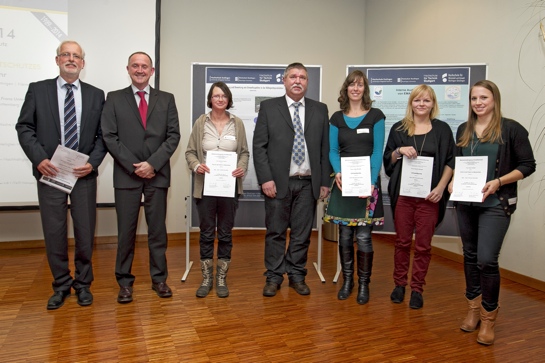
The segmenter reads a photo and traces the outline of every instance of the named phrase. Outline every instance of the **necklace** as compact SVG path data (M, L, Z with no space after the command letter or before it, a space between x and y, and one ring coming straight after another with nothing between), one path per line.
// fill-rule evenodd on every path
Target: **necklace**
M474 145L474 134L471 140L471 148L470 146L471 156L475 155L474 154L474 151L476 151L476 149L480 143L480 139L478 137L477 140Z
M427 135L431 130L431 123L430 125L430 129L424 134L424 138L420 149L420 152L418 152L418 149L416 141L415 135L413 135L413 139L415 146L416 152L417 150L417 155L422 156L422 152L426 139Z

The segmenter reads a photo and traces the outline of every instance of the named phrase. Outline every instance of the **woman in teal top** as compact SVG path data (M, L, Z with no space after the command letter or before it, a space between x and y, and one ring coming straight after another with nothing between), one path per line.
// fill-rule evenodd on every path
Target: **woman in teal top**
M338 100L340 104L341 111L334 112L330 120L330 161L335 174L330 198L328 202L324 221L339 224L339 250L344 282L338 294L338 300L345 300L350 295L354 285L353 279L354 269L354 250L353 241L355 233L357 242L357 263L359 282L357 301L360 305L369 301L369 287L373 258L373 251L371 235L373 225L382 225L384 220L382 196L379 190L380 184L380 172L385 130L385 116L379 109L371 108L370 92L367 78L361 71L357 70L350 73L343 84ZM342 180L341 157L356 157L359 156L370 156L372 192L370 196L350 197L342 197Z
M463 248L466 288L465 295L469 307L467 315L460 327L463 331L470 332L475 331L480 323L480 329L477 339L479 343L486 345L493 344L495 337L494 329L499 307L500 276L498 260L502 244L510 223L511 214L515 211L517 202L517 182L535 172L536 165L526 129L516 121L502 117L500 93L498 87L491 81L483 80L476 83L470 90L470 108L468 121L459 126L456 137L456 156L488 156L488 170L487 181L482 189L483 199L478 203L458 202L457 207L458 222ZM451 193L456 172L448 188Z

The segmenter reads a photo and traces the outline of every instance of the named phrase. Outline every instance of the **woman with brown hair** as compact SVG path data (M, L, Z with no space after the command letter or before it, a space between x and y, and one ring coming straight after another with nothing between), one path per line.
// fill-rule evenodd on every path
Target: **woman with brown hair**
M457 217L463 248L466 287L465 296L468 302L469 312L460 327L462 331L471 332L481 325L477 340L481 344L488 345L493 344L495 337L494 328L499 306L500 277L498 259L505 235L509 227L511 215L515 211L517 202L517 181L529 176L535 171L536 165L526 129L516 121L502 117L500 91L492 81L483 80L476 83L470 90L470 108L468 121L459 126L456 137L456 156L488 156L487 181L482 190L483 196L482 202L457 202ZM448 188L451 193L455 175Z
M338 300L346 300L351 293L354 285L353 277L354 271L354 233L357 241L357 269L359 280L357 299L357 304L366 304L369 299L369 286L374 254L371 237L373 225L382 225L384 221L382 195L379 189L380 185L380 178L381 158L384 141L385 117L381 110L371 107L372 102L367 78L361 71L357 70L349 74L342 85L338 99L341 110L334 113L330 120L330 149L329 158L335 174L335 178L327 205L324 221L339 224L339 251L344 282L338 293ZM370 155L372 192L370 196L348 197L342 196L342 180L341 157L357 157Z
M212 108L210 112L202 115L195 121L185 155L189 167L194 173L194 187L193 196L196 202L200 225L200 261L203 280L196 293L196 297L206 297L213 285L213 265L214 243L217 228L218 247L217 252L216 294L222 298L229 296L229 292L226 282L226 277L231 261L232 239L232 231L239 197L243 192L242 179L247 171L249 152L244 125L241 119L226 111L233 106L232 93L224 82L216 82L210 88L207 98L207 107ZM237 152L237 166L232 175L237 181L232 197L220 197L203 195L205 174L211 172L206 163L206 156L208 151L214 151Z

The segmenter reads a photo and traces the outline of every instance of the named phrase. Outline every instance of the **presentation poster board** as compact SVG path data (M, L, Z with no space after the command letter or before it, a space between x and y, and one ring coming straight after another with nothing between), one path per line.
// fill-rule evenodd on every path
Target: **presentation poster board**
M487 78L487 64L439 64L435 65L347 65L347 75L354 70L361 70L368 78L371 96L374 101L372 106L382 110L386 117L385 145L392 125L404 118L406 112L408 99L413 88L421 84L427 84L433 88L437 97L440 113L437 118L448 123L455 135L459 125L467 120L469 108L469 89L478 81ZM451 208L446 214L444 221L437 230L435 234L446 235L458 235L454 213ZM390 201L387 193L388 179L382 168L381 177L384 204L390 205ZM384 227L384 231L394 231L393 222L390 213L391 209L387 206L384 211L387 213Z
M283 96L285 92L282 78L286 65L233 64L203 63L193 63L192 68L192 113L191 122L188 126L190 132L195 121L199 116L210 111L206 104L208 91L213 83L220 81L225 82L233 94L233 107L228 111L241 118L244 124L250 153L248 171L243 181L244 195L240 198L234 227L260 228L264 227L264 210L263 199L254 169L252 154L252 145L253 135L261 101L275 97ZM321 66L306 66L308 71L309 82L306 97L316 100L321 100ZM192 211L191 226L198 226L198 217L194 203L192 203Z
M386 138L392 125L404 118L407 107L408 98L413 88L421 84L426 84L433 88L436 94L440 111L439 119L448 123L455 135L458 126L467 120L469 105L469 89L476 82L487 77L487 68L485 64L450 65L353 65L347 67L347 74L356 69L364 72L368 78L371 96L374 101L373 106L382 110L386 116Z

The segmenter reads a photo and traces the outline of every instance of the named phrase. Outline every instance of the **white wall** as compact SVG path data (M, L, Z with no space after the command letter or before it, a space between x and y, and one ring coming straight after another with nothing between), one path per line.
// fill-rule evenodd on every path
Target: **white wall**
M173 184L170 191L167 227L170 233L185 232L185 199L190 189L184 153L190 130L191 62L287 64L294 61L323 66L322 100L328 104L331 113L338 108L337 97L348 64L373 64L488 63L489 78L498 84L502 93L504 115L516 119L531 131L532 142L537 143L539 135L545 128L544 110L538 108L544 103L545 67L545 45L536 28L538 10L530 8L530 1L510 0L410 0L344 0L340 1L320 0L242 0L220 1L162 0L161 89L175 93L180 116L182 135L180 146L173 159ZM542 194L545 188L537 183L544 177L545 144L534 148L539 170L519 185L519 207L513 217L500 260L503 268L545 281L545 243L545 205ZM0 241L42 239L40 221L35 212L4 213L0 213ZM110 210L100 210L98 217L97 236L115 235L115 214ZM460 242L456 239L446 242L434 242L435 246L457 253L461 252ZM138 233L146 233L142 225ZM534 1L542 6L544 1Z
M502 94L502 109L504 116L516 119L528 129L538 164L538 168L535 174L519 183L519 197L518 208L512 219L500 258L501 267L545 282L545 207L544 198L545 184L539 184L545 174L545 144L539 144L540 133L545 132L545 42L539 32L538 16L545 17L545 1L495 0L457 0L417 0L407 1L385 0L366 0L365 64L414 64L447 63L487 63L489 67L489 78L498 85ZM433 245L453 252L461 253L460 239L438 239ZM532 7L531 3L538 4L537 8Z

